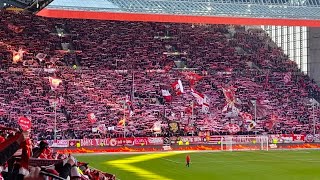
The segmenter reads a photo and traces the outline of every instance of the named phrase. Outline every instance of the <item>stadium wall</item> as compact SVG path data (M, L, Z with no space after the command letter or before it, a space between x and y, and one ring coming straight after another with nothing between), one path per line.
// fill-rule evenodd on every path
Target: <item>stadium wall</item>
M308 59L309 68L308 69L309 74L308 75L315 80L318 85L320 85L320 29L319 27L315 28L316 27L310 27L309 30L308 37L309 41L308 46L309 46L308 51L309 58Z

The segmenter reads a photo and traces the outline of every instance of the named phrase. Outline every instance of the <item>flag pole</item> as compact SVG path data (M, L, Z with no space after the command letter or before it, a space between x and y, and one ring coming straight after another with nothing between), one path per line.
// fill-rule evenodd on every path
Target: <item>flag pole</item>
M54 140L56 143L57 137L57 104L56 99L57 101L57 95L56 98L54 102L54 109L55 113L54 128Z
M126 136L125 130L126 126L126 114L125 116L126 112L126 105L125 107L126 102L124 101L123 107L124 109L123 115L124 114L123 116L124 124L123 126L124 128L123 134L124 132L124 139Z
M191 103L192 109L191 122L193 128L193 124L192 121L193 123L194 109L194 102L192 101ZM192 137L194 135L194 131L192 129Z
M131 97L131 101L133 104L134 92L134 71L132 74L132 88Z
M254 100L254 117L256 123L257 119L256 120L257 116L256 118L257 114L256 116L257 112L257 105L256 107L257 102L258 101Z
M312 112L313 116L312 114L313 118L313 135L315 135L316 131L316 125L315 120L314 107L315 104L313 100L312 103Z

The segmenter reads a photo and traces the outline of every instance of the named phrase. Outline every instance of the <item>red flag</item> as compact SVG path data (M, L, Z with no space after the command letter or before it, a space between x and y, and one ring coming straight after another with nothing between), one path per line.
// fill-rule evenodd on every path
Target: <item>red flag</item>
M97 120L95 115L93 114L95 113L89 113L87 116L89 121L91 122L89 123L93 123L92 124L96 122Z
M185 113L188 114L192 114L192 106L187 106L189 107L185 108Z
M193 72L182 72L182 75L183 73L186 77L186 79L188 79L190 83L190 85L193 85L197 82L203 78L203 77Z
M173 83L171 85L177 96L178 95L182 95L180 94L184 93L183 85L182 84L181 80L177 80L179 81L176 81Z
M162 90L162 95L164 98L166 102L171 102L172 101L172 97L169 91L167 90Z
M242 117L244 121L251 120L252 120L252 115L246 112L241 112L239 113L241 117Z
M26 131L31 129L31 124L32 126L31 121L31 120L24 116L21 116L20 118L19 116L18 123L23 131Z
M52 90L56 90L62 81L61 79L49 77L49 79L50 85Z

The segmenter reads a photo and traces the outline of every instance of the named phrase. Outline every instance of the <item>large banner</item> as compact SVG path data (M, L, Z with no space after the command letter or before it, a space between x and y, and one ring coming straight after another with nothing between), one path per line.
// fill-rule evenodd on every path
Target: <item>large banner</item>
M69 140L55 140L57 141L52 140L48 140L47 143L48 143L50 147L61 147L61 148L65 147L69 147Z
M188 141L190 145L191 144L200 144L204 143L204 139L202 137L198 136L184 136L180 137L172 137L170 138L171 142L171 143L175 144L179 141L177 140L181 140L184 143Z
M76 147L76 145L80 143L81 146L107 146L111 147L120 146L143 146L147 145L152 146L157 145L155 146L163 145L164 141L164 137L138 137L134 138L116 138L94 139L83 139L79 140L75 139L69 140L48 140L49 146L54 147L62 147L60 148L69 147ZM283 134L279 135L267 135L270 143L272 143L275 138L278 143L293 143L314 142L320 142L320 134L313 135L309 134L308 135L294 134ZM177 139L181 139L184 142L189 142L189 144L218 144L227 137L231 137L231 136L220 136L208 136L207 137L201 136L183 136L178 138L176 137L171 137L170 139L172 143L176 143ZM260 140L260 135L236 135L232 136L232 140L235 144L240 144L251 143L254 141L259 144Z
M152 145L163 145L163 137L139 137L137 138L115 138L97 139L81 139L80 142L81 146L112 146L110 147L119 146L132 146L137 145L135 146Z

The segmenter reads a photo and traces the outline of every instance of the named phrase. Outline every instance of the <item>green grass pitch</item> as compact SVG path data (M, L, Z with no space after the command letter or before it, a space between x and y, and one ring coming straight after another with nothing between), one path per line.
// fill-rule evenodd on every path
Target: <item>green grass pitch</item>
M320 180L320 151L314 150L305 150L303 151L253 151L231 152L172 152L144 154L116 154L94 155L83 155L77 156L78 160L90 163L89 165L97 169L114 174L121 180L211 180ZM191 164L189 168L185 166L185 159L187 153L191 158Z

